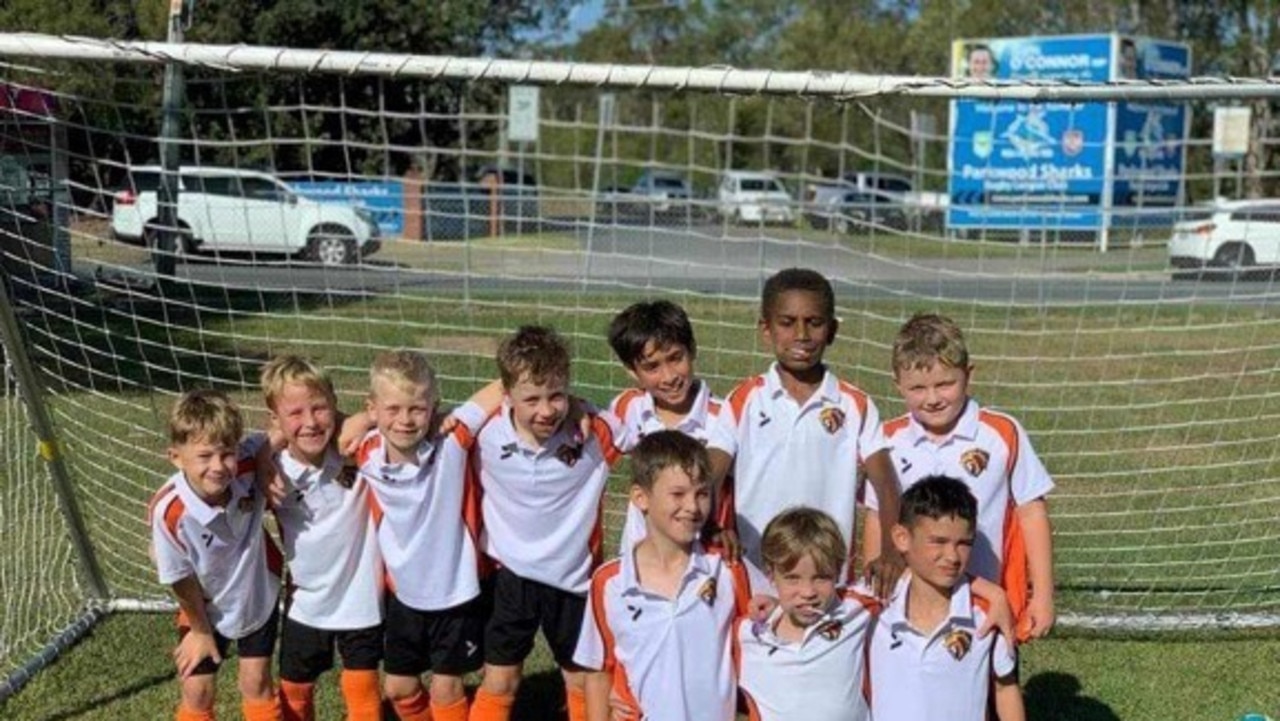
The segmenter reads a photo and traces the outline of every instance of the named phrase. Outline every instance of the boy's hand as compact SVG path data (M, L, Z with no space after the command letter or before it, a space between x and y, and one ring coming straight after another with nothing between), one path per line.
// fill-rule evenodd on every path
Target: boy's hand
M742 559L743 547L736 532L730 529L723 529L716 527L710 527L705 539L705 546L717 549L721 557L732 563L737 563Z
M363 438L375 425L372 414L366 411L362 411L351 415L342 422L341 428L337 441L337 449L342 455L350 457L355 455Z
M275 448L275 443L272 441L260 447L255 456L255 483L260 493L264 495L271 507L279 507L283 502L287 494L287 489L285 481L275 461L275 456L279 449Z
M206 658L212 659L214 663L221 663L222 659L218 652L216 642L212 634L191 630L185 634L174 651L173 656L179 676L184 679L189 677L199 664Z
M590 438L592 433L592 418L590 414L591 407L588 401L577 396L571 396L567 415L564 423L575 425L584 440Z
M993 630L997 630L1011 643L1017 642L1016 623L1010 606L1005 595L1001 591L999 597L987 597L988 603L988 608L984 622L977 630L977 638L986 638ZM988 592L988 596L995 595Z
M1033 593L1027 609L1027 618L1030 627L1025 635L1031 638L1042 638L1048 635L1055 623L1056 618L1053 600L1051 594L1037 594ZM1009 638L1016 638L1014 635Z
M612 721L639 721L639 717L636 715L631 707L623 701L616 691L611 689L609 700Z
M865 580L874 590L875 595L881 599L888 599L892 593L905 568L905 563L900 554L892 547L882 548L879 556L868 563L865 575Z
M762 623L767 621L774 610L778 605L778 601L775 597L764 594L755 594L751 598L748 605L748 617L754 622Z

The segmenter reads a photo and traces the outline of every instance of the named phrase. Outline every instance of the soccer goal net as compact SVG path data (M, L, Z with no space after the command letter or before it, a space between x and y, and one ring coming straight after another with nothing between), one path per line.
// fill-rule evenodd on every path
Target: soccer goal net
M333 371L345 410L361 409L373 354L401 346L425 349L439 369L447 401L458 402L493 376L497 340L522 323L553 324L573 342L575 391L601 405L630 383L602 338L610 316L635 299L665 297L682 303L696 324L698 373L720 394L771 362L755 328L763 279L786 266L816 267L837 288L840 334L827 357L838 374L869 391L887 419L903 412L889 365L894 332L914 312L941 311L962 325L976 363L973 390L982 403L1017 415L1058 485L1051 498L1059 606L1065 625L1170 628L1273 625L1280 616L1280 470L1275 431L1280 355L1280 297L1265 264L1276 261L1280 208L1197 202L1264 192L1277 181L1256 165L1214 158L1210 129L1215 104L1266 110L1274 85L1135 81L1083 85L672 68L631 68L238 47L175 46L0 35L0 225L9 304L23 335L18 347L32 362L108 597L98 599L75 570L74 552L16 394L6 385L0 499L0 668L9 674L34 652L27 641L67 626L92 599L135 609L166 600L148 562L147 500L166 475L164 415L177 394L204 385L231 390L258 424L263 418L257 375L263 360L283 351L306 353ZM1206 259L1212 268L1170 270L1170 237L1203 240L1230 225L1235 255ZM617 484L605 522L616 532L623 495ZM1253 133L1249 152L1272 152L1268 136ZM1134 129L1119 121L1127 111L1143 115Z

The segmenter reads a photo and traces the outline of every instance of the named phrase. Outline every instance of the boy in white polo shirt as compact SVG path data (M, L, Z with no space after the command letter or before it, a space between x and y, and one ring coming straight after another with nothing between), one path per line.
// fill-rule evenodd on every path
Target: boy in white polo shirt
M874 402L866 393L836 377L823 362L823 354L835 338L838 327L833 287L825 277L813 270L796 268L780 271L768 279L763 290L759 326L763 339L777 359L766 373L744 381L733 390L713 427L710 446L714 472L721 476L732 466L732 489L719 502L733 504L735 529L745 555L759 566L761 536L768 521L785 508L800 505L825 509L837 520L843 538L853 544L860 472L864 472L882 502L880 511L892 521L896 518L898 487ZM877 564L879 585L891 584L900 570L900 560L888 552L883 558L867 557ZM854 578L852 546L844 580Z
M863 721L869 717L864 695L866 630L880 605L868 590L839 590L848 550L837 523L827 514L814 508L797 507L781 512L765 529L761 549L767 574L777 592L778 606L763 624L744 618L738 622L734 635L740 687L745 694L751 721L786 721L803 718L807 721Z
M439 392L434 371L423 354L404 350L380 354L372 364L367 412L377 428L366 435L357 453L360 473L370 487L378 540L390 584L386 595L385 690L401 721L468 721L468 707L462 675L482 668L484 616L480 601L479 502L477 482L467 471L468 455L474 443L474 430L459 422L448 434L436 431ZM431 671L429 695L424 689L419 676ZM462 410L462 416L485 418L484 412Z
M174 654L181 686L181 701L176 714L177 721L213 721L216 673L231 641L236 642L239 659L239 686L244 717L249 721L280 720L282 707L272 685L271 660L277 633L277 602L280 584L281 556L262 526L266 499L257 489L252 466L253 450L240 442L244 423L237 407L221 391L191 391L178 400L169 416L169 457L178 470L153 497L148 507L152 554L161 584L171 585L179 604L179 644Z
M978 513L977 502L964 482L939 475L920 480L902 495L901 521L892 528L893 543L905 559L910 573L898 582L895 592L871 629L868 656L871 714L876 721L914 721L944 718L956 721L985 721L993 681L998 721L1025 721L1025 711L1015 675L1016 661L1013 643L1001 633L979 638L978 631L985 621L987 604L973 593L965 570L973 545Z
M609 469L619 459L626 440L623 429L610 413L588 413L586 434L569 417L570 356L566 343L549 327L524 326L502 342L496 358L506 396L501 407L480 430L472 458L478 470L482 494L482 551L499 564L493 583L492 614L486 627L484 676L470 712L471 721L507 721L522 674L522 663L531 651L540 627L565 679L570 721L581 721L585 717L584 676L573 660L592 572L603 559L602 504ZM466 425L476 427L474 420L456 412Z
M686 313L679 305L666 300L635 302L616 315L608 327L607 336L611 348L638 387L622 391L611 403L610 411L623 423L633 444L647 434L668 429L680 431L705 444L709 441L709 424L720 412L722 401L711 393L707 384L695 375L696 342L692 326ZM629 502L620 544L620 553L625 556L645 534L645 518L635 504ZM726 518L718 514L714 522L709 519L707 531L713 532L726 524ZM732 513L732 507L721 505L717 513Z
M882 606L866 586L841 590L838 582L845 567L847 547L833 518L814 508L796 507L782 512L767 525L761 549L769 578L777 593L778 605L764 624L740 619L735 632L735 657L738 664L739 684L747 699L752 721L785 721L802 718L808 721L858 721L867 718L865 660L868 627ZM973 591L989 601L992 611L977 635L984 638L996 625L1011 633L1014 621L1004 594L996 584L977 578Z
M628 552L601 567L592 577L590 600L574 659L581 665L595 670L587 679L587 717L592 721L608 721L612 695L632 717L676 721L732 721L735 717L736 686L730 645L734 621L746 613L751 592L744 562L734 563L704 551L698 540L711 508L708 456L699 441L677 431L665 430L646 435L633 450L631 500L645 515L648 533Z
M342 661L340 683L349 721L379 721L381 713L378 667L382 654L382 565L371 519L367 484L345 468L343 459L332 446L337 410L333 387L327 375L310 361L293 355L279 355L262 368L261 383L271 420L287 444L275 460L285 491L275 510L284 546L290 581L280 645L281 688L287 719L310 720L314 715L314 683L320 674L332 667L335 645Z
M925 476L942 474L963 480L978 499L977 535L969 571L1004 586L1019 622L1019 641L1046 635L1054 624L1054 591L1051 532L1045 496L1055 487L1020 424L1009 415L983 408L968 394L973 368L961 329L949 319L935 314L918 314L901 327L893 346L894 381L910 412L884 424L899 478L904 490ZM879 542L875 519L867 523L867 545ZM875 497L868 495L868 505L875 505Z

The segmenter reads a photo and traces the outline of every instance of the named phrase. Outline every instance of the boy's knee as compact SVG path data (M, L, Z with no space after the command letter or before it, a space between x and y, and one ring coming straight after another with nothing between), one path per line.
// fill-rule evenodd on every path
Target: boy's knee
M393 702L414 697L422 688L421 682L417 676L406 676L387 674L383 686L386 697ZM434 690L434 676L432 682Z
M240 672L238 678L238 688L243 698L254 700L262 700L272 697L275 693L271 671L271 658L240 658Z
M441 706L450 706L465 697L465 687L461 677L438 674L433 674L430 683L430 695L434 703Z
M185 708L195 711L208 711L213 709L215 701L216 676L210 674L206 675L192 676L182 680L181 685L181 702Z
M481 686L488 694L500 696L515 696L521 680L521 666L496 666L486 665Z

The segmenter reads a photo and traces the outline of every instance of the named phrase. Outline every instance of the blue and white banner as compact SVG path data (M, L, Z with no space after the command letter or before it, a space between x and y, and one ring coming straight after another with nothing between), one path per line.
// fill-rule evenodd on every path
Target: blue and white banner
M302 196L318 202L348 204L365 208L371 212L379 227L380 234L385 237L398 237L404 233L404 203L403 184L398 181L374 182L306 181L292 182L288 184Z
M1107 105L1103 103L1033 103L1010 101L960 100L952 102L948 226L954 228L1063 229L1098 229L1103 223L1102 201L1106 186L1106 161L1109 142ZM956 75L1002 79L1048 79L1103 83L1111 78L1112 35L957 41L953 46L953 71Z
M1113 203L1117 210L1117 224L1146 225L1163 225L1172 222L1171 208L1183 201L1183 172L1190 110L1186 104L1146 102L1123 102L1117 104L1113 166L1114 172ZM1185 79L1190 77L1190 48L1185 44L1142 38L1117 37L1115 79Z

